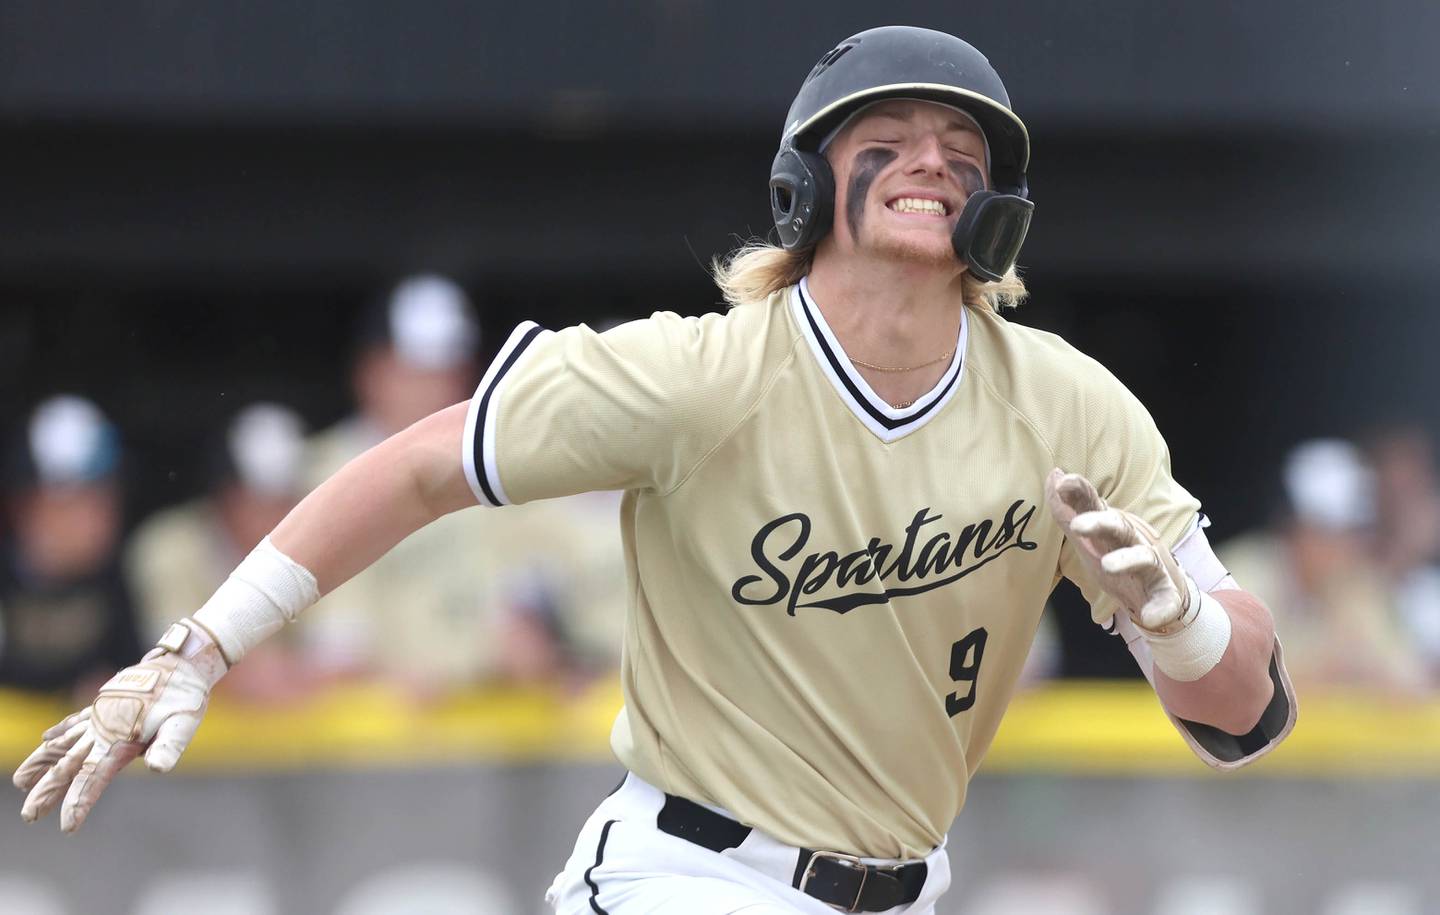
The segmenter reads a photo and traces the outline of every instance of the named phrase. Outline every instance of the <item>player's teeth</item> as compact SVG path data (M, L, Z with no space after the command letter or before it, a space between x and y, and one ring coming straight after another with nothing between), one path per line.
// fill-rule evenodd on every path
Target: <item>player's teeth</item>
M945 215L945 206L938 201L920 198L899 198L892 205L893 210L904 213L921 213L935 215Z

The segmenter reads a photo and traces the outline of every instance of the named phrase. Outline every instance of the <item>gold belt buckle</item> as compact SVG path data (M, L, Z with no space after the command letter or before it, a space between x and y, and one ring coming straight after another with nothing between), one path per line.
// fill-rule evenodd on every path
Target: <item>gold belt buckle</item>
M868 867L859 857L836 852L818 851L812 854L807 864L798 887L798 891L804 893L807 885L811 878L815 876L814 865L817 860L823 858L832 860L845 867L859 870L861 874L861 882L853 903L843 909L839 909L839 905L831 906L842 911L851 912L858 912L868 874Z

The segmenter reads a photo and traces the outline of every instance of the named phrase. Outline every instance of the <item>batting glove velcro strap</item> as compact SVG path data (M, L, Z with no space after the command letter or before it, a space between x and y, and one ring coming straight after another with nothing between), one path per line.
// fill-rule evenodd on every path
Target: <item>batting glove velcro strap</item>
M62 720L42 735L43 742L14 772L13 783L28 794L21 811L26 822L38 820L62 803L61 829L69 833L79 828L112 778L142 752L149 769L170 772L193 737L207 706L211 689L228 668L214 637L191 619L174 624L157 645L137 664L120 671L101 687L93 705Z

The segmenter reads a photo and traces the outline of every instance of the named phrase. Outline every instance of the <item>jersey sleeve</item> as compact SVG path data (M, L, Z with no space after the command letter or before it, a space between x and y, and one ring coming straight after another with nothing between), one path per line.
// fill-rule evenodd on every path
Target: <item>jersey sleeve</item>
M669 490L678 484L722 434L745 390L727 378L723 334L714 333L716 314L699 319L659 314L600 333L582 325L551 333L528 321L516 328L489 367L471 401L461 450L466 478L480 504L495 506L602 490Z

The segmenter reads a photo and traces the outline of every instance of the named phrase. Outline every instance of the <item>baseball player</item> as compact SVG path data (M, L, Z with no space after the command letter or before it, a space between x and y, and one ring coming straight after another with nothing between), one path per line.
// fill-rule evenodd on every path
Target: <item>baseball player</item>
M1124 637L1186 741L1210 765L1232 769L1266 752L1293 726L1295 707L1267 610L1226 575L1208 547L1197 501L1172 479L1165 445L1144 407L1108 372L1052 335L1007 323L995 309L1024 293L1012 268L1029 222L1027 134L991 64L969 44L940 32L890 26L857 34L824 55L805 80L787 118L770 185L780 245L749 245L716 269L731 310L695 319L663 313L598 334L581 325L553 333L528 322L516 328L470 402L438 412L350 463L303 501L194 616L176 624L141 663L116 675L90 707L55 726L17 773L27 820L60 805L62 829L78 828L115 772L142 752L151 769L170 770L194 733L212 684L259 642L422 524L472 503L498 506L592 490L623 490L622 524L631 592L622 670L625 706L614 724L612 747L629 774L588 820L547 898L561 914L929 912L950 881L944 839L1007 706L1046 598L1062 575L1079 584L1099 621Z

